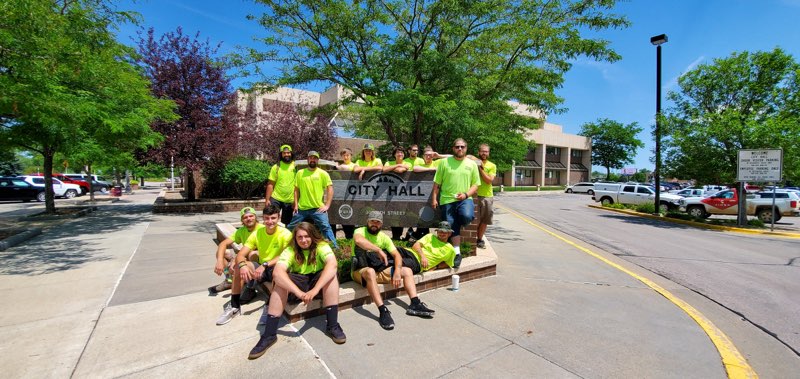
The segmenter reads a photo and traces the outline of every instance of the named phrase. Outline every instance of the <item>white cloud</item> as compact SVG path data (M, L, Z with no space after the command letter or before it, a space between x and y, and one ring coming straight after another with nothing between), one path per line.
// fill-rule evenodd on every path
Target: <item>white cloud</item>
M611 82L616 78L611 74L612 63L605 62L601 62L586 58L582 58L574 61L573 62L574 65L584 66L598 70L601 74L604 80Z
M705 60L705 56L701 56L696 59L689 64L680 74L670 79L664 87L665 92L668 92L672 90L677 87L679 77L694 69L697 66Z

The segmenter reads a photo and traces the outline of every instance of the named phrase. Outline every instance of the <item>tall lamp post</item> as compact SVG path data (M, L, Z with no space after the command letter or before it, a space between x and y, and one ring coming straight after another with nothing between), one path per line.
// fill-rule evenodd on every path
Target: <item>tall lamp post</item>
M655 131L655 168L654 173L655 205L655 213L660 215L660 183L661 153L661 132L660 128L661 110L661 45L668 41L667 34L662 34L650 38L651 44L655 45L657 50L656 79L656 108Z

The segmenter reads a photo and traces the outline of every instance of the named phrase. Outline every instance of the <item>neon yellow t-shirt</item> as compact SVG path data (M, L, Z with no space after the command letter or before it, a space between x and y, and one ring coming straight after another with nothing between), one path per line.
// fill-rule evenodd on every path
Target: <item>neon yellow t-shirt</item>
M332 185L331 179L328 173L319 168L313 170L306 168L299 171L296 176L295 182L295 186L299 191L298 208L301 210L318 209L323 205L323 196L327 187Z
M371 167L382 166L383 164L381 159L376 157L371 161L368 162L361 159L356 160L356 165L360 167Z
M235 243L240 244L244 244L248 239L252 233L257 231L262 228L264 228L264 225L260 223L257 223L253 231L254 232L249 231L245 225L237 229L232 238Z
M292 232L278 224L274 233L270 235L267 232L267 228L263 227L250 235L244 245L253 250L257 250L259 254L259 263L264 263L271 260L280 255L283 250L291 243L292 237Z
M343 163L338 166L343 167L347 170L352 171L353 171L356 165L356 164L352 162L348 164L345 164Z
M366 239L380 248L389 252L396 250L396 248L391 239L386 233L378 232L376 236L368 232L368 227L360 227L354 231L354 236L357 235L363 236ZM351 251L355 251L355 239L353 239L351 243Z
M425 164L423 159L423 163L414 165L417 166L419 166L425 168L438 168L439 165L442 160L443 159L439 159L437 160L433 160L432 159L431 164Z
M424 164L424 159L423 159L419 157L413 158L409 157L409 158L404 159L404 162L408 163L412 169L415 166Z
M439 185L440 189L439 194L440 195L439 202L442 206L456 201L455 194L467 192L471 186L479 184L479 176L477 164L473 160L466 158L460 161L451 156L441 161L434 177L434 182Z
M453 247L450 243L441 241L433 232L424 236L418 241L428 261L428 267L421 267L421 271L427 271L436 267L439 263L444 262L451 267L453 266L455 257L455 251ZM420 258L416 251L411 249L415 257L421 266Z
M390 166L394 165L401 164L409 169L413 168L412 167L412 164L409 163L404 160L404 161L399 163L395 160L390 160L386 162L385 162L384 166Z
M275 183L271 197L279 201L286 203L293 203L294 198L295 167L294 162L288 164L282 161L277 164L273 165L268 176L268 180Z
M484 183L483 180L479 180L479 187L478 185L477 195L483 197L493 197L493 192L492 185ZM488 160L484 164L483 162L484 171L487 175L494 176L496 175L496 165Z
M334 254L329 244L325 242L322 242L317 245L316 254L316 260L313 262L308 262L309 250L304 250L303 254L305 258L302 264L298 263L295 259L295 253L292 247L288 246L281 254L278 262L283 264L287 267L288 272L300 274L312 274L324 269L326 258Z

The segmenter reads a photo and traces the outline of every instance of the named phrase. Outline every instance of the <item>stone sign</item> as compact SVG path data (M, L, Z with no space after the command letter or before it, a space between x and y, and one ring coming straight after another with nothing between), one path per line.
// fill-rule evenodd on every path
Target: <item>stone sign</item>
M334 196L328 215L331 224L354 225L366 225L366 218L368 213L375 210L384 213L384 227L396 226L411 227L415 226L434 227L439 220L438 213L430 205L433 186L433 179L435 172L426 172L422 173L408 172L402 174L392 173L374 173L366 172L363 180L359 180L359 175L349 171L337 171L329 171L333 184Z

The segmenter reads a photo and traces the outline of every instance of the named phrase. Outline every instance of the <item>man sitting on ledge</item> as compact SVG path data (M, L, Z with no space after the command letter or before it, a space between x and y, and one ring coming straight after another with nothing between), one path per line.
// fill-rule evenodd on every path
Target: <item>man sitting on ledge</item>
M225 275L222 282L218 285L209 287L208 290L211 295L215 295L219 292L221 292L232 288L232 280L233 264L236 254L235 250L241 249L241 245L246 241L251 234L258 229L264 227L258 221L255 209L251 207L245 207L240 212L240 220L244 226L237 229L234 235L220 242L216 254L216 263L214 269L214 273L218 275Z
M380 312L379 321L380 326L386 330L393 330L394 322L388 309L383 302L378 285L391 283L395 288L399 288L402 281L406 291L411 299L411 303L407 309L406 314L429 318L433 316L434 312L421 302L417 295L414 279L414 269L408 265L414 265L418 273L420 269L419 263L415 262L412 252L407 257L403 257L393 243L389 236L381 232L383 221L383 214L378 211L373 211L368 214L367 226L355 229L352 248L353 256L353 269L351 273L353 280L366 288ZM392 260L388 258L387 254L391 254Z
M453 231L450 225L447 221L442 221L434 233L427 234L414 244L412 248L423 272L438 268L453 267L455 258L454 246L447 242Z
M263 210L263 227L250 235L235 258L234 275L231 303L217 322L217 325L223 325L227 323L234 317L240 313L240 303L248 303L250 299L241 299L240 294L244 283L252 281L260 283L272 281L273 270L282 251L291 243L292 233L287 229L279 225L281 209L278 205L270 203ZM256 262L252 262L247 258L251 251L256 251Z

